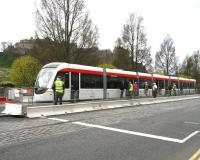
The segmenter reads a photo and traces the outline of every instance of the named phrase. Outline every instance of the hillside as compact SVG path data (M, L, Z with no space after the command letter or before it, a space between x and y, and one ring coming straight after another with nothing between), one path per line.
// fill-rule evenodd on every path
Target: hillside
M0 82L3 81L5 81L9 79L8 77L9 73L9 69L11 64L11 62L6 56L1 53L0 54Z
M10 78L8 77L9 75L9 68L4 68L0 67L0 82L5 81L6 81Z
M9 68L11 64L12 60L11 62L11 59L4 55L5 54L0 53L0 68Z

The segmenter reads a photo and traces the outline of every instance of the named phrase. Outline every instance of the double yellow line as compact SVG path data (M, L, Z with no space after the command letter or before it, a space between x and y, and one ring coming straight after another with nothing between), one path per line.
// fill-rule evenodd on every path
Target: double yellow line
M189 159L190 160L200 160L200 149Z

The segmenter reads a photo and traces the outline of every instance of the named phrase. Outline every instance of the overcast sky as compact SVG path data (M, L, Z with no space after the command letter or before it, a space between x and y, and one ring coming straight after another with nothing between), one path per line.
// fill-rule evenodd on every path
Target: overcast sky
M181 62L185 56L185 55L190 54L195 50L200 50L200 22L199 18L200 16L200 0L86 0L86 6L89 10L90 16L93 21L99 28L100 40L100 48L105 49L109 48L113 50L116 39L121 35L123 24L125 24L128 18L129 14L135 12L144 17L144 25L148 40L148 44L152 47L152 55L154 56L156 51L158 51L161 43L167 34L171 35L176 48L176 53ZM29 38L34 35L35 28L33 11L34 9L35 0L0 0L0 42L6 41L14 43L22 39Z

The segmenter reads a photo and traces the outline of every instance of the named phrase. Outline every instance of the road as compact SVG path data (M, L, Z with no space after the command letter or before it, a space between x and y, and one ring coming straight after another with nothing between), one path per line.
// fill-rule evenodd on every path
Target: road
M5 116L0 118L0 159L5 160L72 160L159 160L189 160L200 148L200 99L196 99L192 100L187 100L183 101L142 106L90 112L57 116L30 119L26 118L10 117Z

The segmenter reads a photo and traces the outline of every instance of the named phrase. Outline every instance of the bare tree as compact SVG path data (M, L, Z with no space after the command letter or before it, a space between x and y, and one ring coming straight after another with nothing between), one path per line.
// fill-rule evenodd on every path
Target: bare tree
M196 52L195 50L191 56L186 56L182 64L181 69L181 74L184 74L188 76L191 76L196 79L200 79L198 78L200 74L200 52L198 49Z
M155 69L158 71L162 71L165 75L174 74L175 74L177 69L178 59L176 56L175 52L175 48L174 43L172 39L168 34L164 39L164 40L160 46L160 51L157 52L155 58Z
M194 51L192 56L194 65L194 75L196 75L200 73L200 51L198 50L196 51Z
M132 68L138 71L138 65L145 65L143 66L150 65L151 67L152 60L150 51L150 47L147 46L147 42L146 35L144 31L144 27L142 23L143 21L143 17L139 16L138 16L134 13L132 13L129 17L128 21L127 22L124 26L122 32L122 37L119 39L118 37L117 44L121 43L120 44L120 47L122 47L128 50L130 55L131 63Z
M59 45L60 51L61 49L63 59L68 62L72 62L73 58L73 53L76 48L82 48L97 47L98 43L98 30L96 26L93 26L92 22L89 18L88 12L87 12L84 4L84 0L41 0L41 6L36 8L36 18L37 34L43 37L43 38L47 38Z
M145 66L146 70L150 72L153 72L152 62L151 53L151 47L148 47L147 45L147 41L146 36L144 32L143 32L139 34L141 36L138 39L136 53L137 53L136 56L137 60L136 58L136 65L141 64L139 65Z
M183 61L181 68L181 74L184 74L188 76L191 76L193 71L194 65L192 56L186 56L184 60Z
M3 53L7 48L7 47L12 46L12 43L10 42L1 42L2 49Z
M114 48L113 53L114 56L113 61L113 65L120 69L129 70L131 70L130 61L129 53L128 50L123 48L119 46L118 46Z

